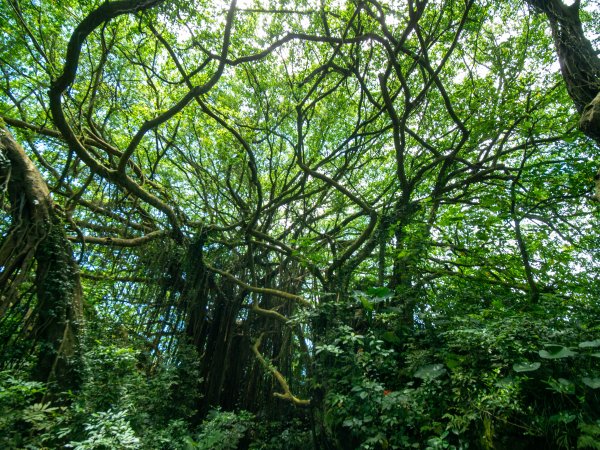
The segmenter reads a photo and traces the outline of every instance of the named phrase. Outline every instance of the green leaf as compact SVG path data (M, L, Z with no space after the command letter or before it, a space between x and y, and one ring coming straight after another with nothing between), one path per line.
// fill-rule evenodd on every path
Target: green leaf
M384 299L389 298L393 296L393 291L386 287L375 287L367 290L367 294L371 296Z
M593 378L587 377L583 377L582 380L584 384L593 389L597 389L600 388L600 378L597 377Z
M584 341L580 343L579 342L579 347L582 348L587 348L600 347L600 339L595 339L597 340L589 341Z
M560 378L556 379L551 378L545 383L549 385L550 389L558 393L563 394L575 394L575 385L571 381L564 378Z
M437 378L445 373L446 371L443 364L432 364L421 367L414 373L414 377L424 379L424 380Z
M362 296L359 299L364 308L368 311L373 311L374 307L373 303L371 302L366 298Z
M345 427L353 427L354 425L354 419L345 419L342 424Z
M577 354L568 348L563 346L553 345L547 345L547 350L541 350L538 352L540 357L546 359L557 359L575 356Z
M511 376L507 376L499 380L495 383L495 386L501 388L508 388L513 385L515 379Z
M401 344L401 340L395 333L390 331L386 331L382 336L382 339L387 342L393 344L397 345Z
M513 370L520 373L521 372L529 372L534 371L540 368L541 364L540 362L532 362L534 363L526 362L519 362L521 363L517 363L513 364Z
M366 311L373 311L374 307L374 303L373 302L369 300L368 296L364 292L356 290L353 294L354 298L359 300Z
M454 353L449 353L446 357L444 362L449 369L454 370L458 369L461 365L461 364L464 359L462 356Z

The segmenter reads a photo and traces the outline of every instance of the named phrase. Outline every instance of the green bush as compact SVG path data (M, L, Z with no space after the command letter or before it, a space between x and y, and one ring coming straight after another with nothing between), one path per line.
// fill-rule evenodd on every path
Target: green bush
M50 402L43 400L46 389L44 383L28 380L26 372L18 370L9 369L0 372L0 447L8 449L15 448L34 448L48 446L55 442L60 430L66 419L64 407L53 406Z
M190 439L189 442L192 448L197 448L203 450L236 450L253 425L254 416L250 413L246 411L232 412L221 411L220 409L215 409L209 413L208 417L203 423L195 441Z
M72 441L66 447L76 450L102 450L121 449L123 450L140 448L140 440L136 435L127 418L128 413L125 409L120 411L111 410L104 412L97 412L92 414L90 420L84 425L86 437L83 441L76 442Z

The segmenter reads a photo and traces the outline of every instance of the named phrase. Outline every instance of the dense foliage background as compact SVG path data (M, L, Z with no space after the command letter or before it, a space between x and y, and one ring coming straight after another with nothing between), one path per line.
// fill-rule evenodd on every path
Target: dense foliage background
M599 189L594 190L600 142L600 12L594 1L394 0L261 0L226 3L199 0L0 0L0 448L151 449L406 449L600 448L600 236L597 232Z

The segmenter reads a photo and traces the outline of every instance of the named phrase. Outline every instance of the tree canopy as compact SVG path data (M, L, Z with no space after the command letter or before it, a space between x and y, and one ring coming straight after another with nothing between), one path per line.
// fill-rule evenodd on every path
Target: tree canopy
M600 11L594 2L461 0L269 1L139 0L0 0L0 338L0 428L6 448L334 448L600 448L600 339L598 203L600 199Z

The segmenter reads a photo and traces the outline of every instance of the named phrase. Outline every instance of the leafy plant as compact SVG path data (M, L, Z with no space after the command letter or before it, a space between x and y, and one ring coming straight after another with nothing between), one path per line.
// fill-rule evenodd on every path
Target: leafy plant
M218 409L211 411L206 419L201 426L201 430L197 435L196 440L187 440L191 446L202 450L236 450L252 426L255 417L247 411L231 412L222 411Z
M87 450L134 449L139 448L140 440L136 435L129 422L127 410L115 411L117 410L109 410L105 412L94 412L84 426L86 437L83 441L72 441L66 446L75 450Z
M64 407L54 406L47 401L43 402L43 396L46 392L46 386L40 382L28 380L25 372L13 369L0 371L0 445L6 448L43 447L54 442L59 429L66 419L66 412Z

